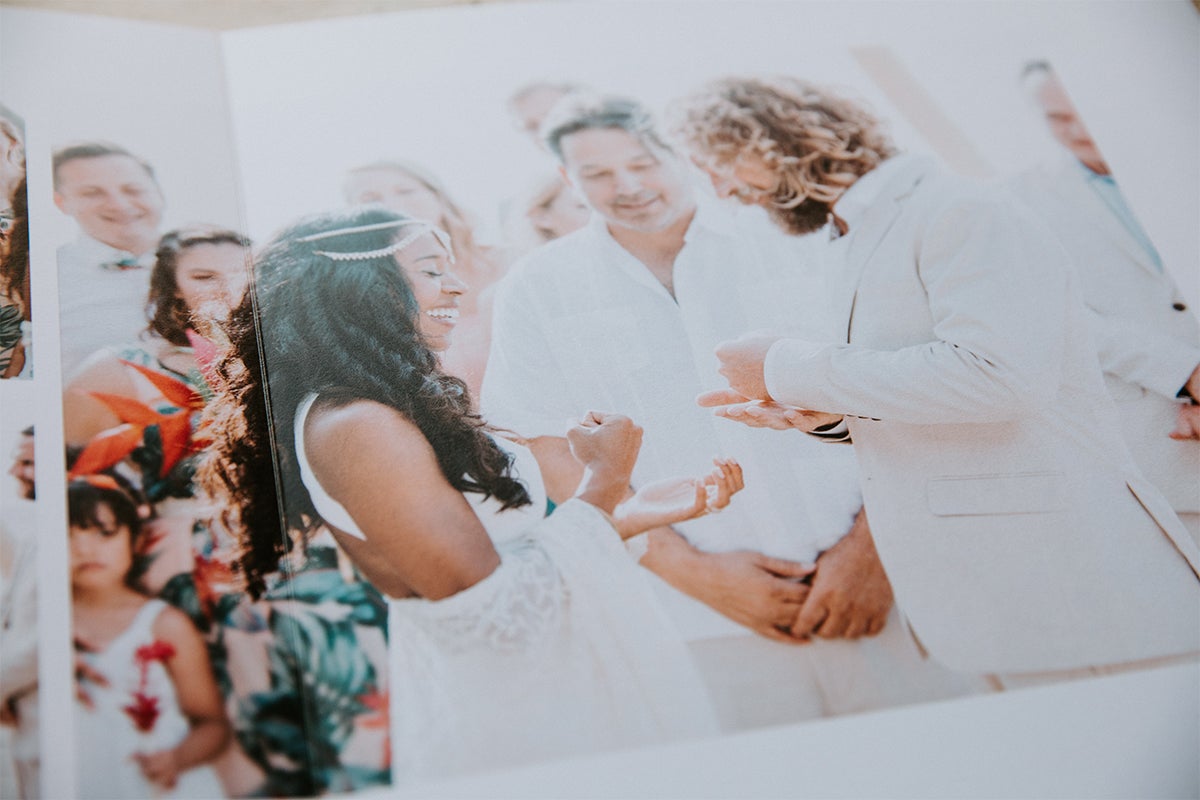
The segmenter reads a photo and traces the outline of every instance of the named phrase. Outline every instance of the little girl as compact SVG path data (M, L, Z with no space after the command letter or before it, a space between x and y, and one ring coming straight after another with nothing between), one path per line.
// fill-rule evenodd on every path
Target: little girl
M185 614L157 599L150 599L129 584L140 527L138 505L110 475L96 475L72 480L68 486L73 632L77 649L80 703L77 707L77 787L80 798L214 798L224 794L214 772L207 765L229 741L229 728L203 640Z

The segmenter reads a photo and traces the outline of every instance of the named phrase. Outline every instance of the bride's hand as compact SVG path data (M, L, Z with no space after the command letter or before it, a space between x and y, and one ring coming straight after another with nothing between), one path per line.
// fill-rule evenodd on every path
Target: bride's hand
M567 431L567 438L572 454L584 466L584 475L576 495L610 514L626 493L642 440L642 429L627 417L592 411Z
M623 539L628 538L657 527L669 525L717 512L729 504L730 498L744 487L742 467L733 459L713 459L717 469L702 478L671 478L647 484L615 509L614 514L617 529Z

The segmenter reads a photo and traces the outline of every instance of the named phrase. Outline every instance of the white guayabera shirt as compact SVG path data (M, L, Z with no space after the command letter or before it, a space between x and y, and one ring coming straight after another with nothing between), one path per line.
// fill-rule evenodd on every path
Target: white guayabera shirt
M700 392L725 386L713 350L718 343L759 329L783 329L812 338L830 338L824 314L818 240L783 235L754 208L740 213L707 199L699 207L674 266L674 299L645 266L613 240L602 219L595 218L582 230L542 247L515 266L498 291L494 314L493 343L481 398L485 419L528 438L564 435L566 422L592 410L626 414L645 429L643 445L633 479L635 486L682 475L700 475L712 469L713 456L734 457L744 466L746 487L722 513L685 523L678 529L698 548L711 551L746 549L808 562L845 535L861 505L856 465L850 448L828 446L800 433L759 430L718 418L694 402ZM686 636L726 635L745 631L694 600L667 589L667 600Z

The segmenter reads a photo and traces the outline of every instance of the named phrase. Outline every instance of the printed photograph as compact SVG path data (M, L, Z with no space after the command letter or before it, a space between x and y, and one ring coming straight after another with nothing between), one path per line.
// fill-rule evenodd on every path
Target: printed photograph
M125 56L148 71L166 46L183 53L160 69L193 94L114 113L97 103L56 124L48 162L29 167L52 189L57 256L75 703L76 783L81 797L307 797L406 787L565 758L701 739L1192 661L1200 649L1200 334L1185 247L1150 236L1049 57L955 41L940 49L847 36L794 43L806 20L803 6L764 4L780 25L744 26L745 4L696 4L680 27L678 4L572 5L568 7L455 9L228 33L216 49L200 33L168 30ZM5 720L18 782L22 767L5 663ZM945 78L969 50L976 78L968 95Z

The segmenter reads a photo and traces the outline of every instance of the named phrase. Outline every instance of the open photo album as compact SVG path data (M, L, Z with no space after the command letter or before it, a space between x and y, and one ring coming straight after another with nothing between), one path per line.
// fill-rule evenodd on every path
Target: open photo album
M1191 796L1200 790L1200 322L1199 15L1190 4L656 2L490 3L215 32L124 20L0 7L0 447L10 459L0 497L0 797L117 798L437 796Z

